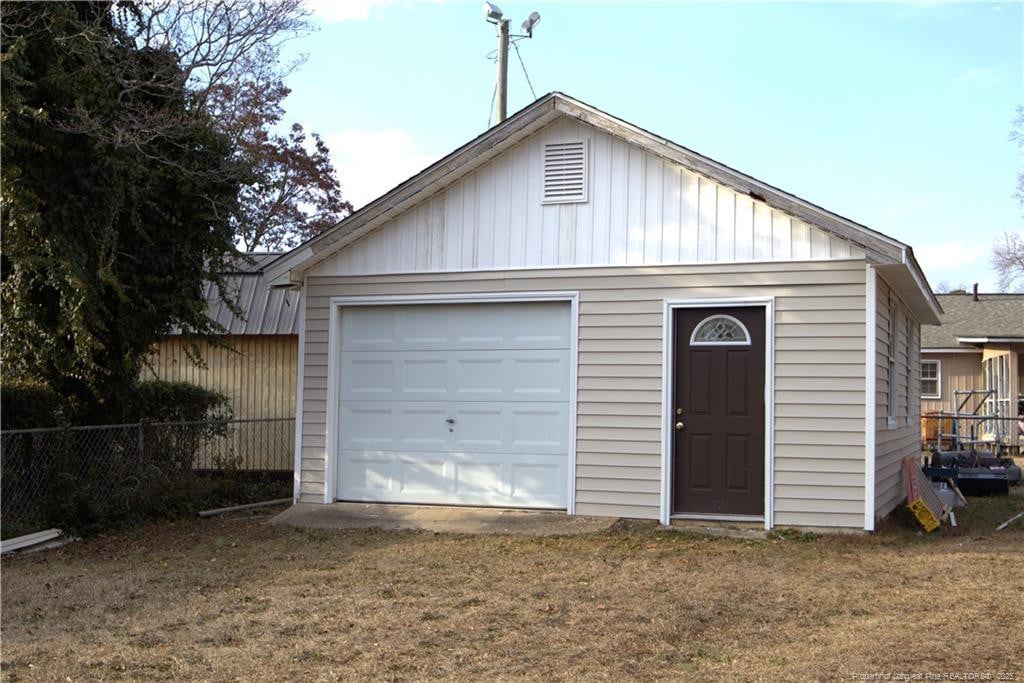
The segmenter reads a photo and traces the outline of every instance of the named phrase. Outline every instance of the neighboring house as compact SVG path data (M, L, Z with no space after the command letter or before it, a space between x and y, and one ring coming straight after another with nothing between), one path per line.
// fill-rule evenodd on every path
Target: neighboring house
M235 314L222 298L214 285L208 283L204 288L210 317L225 329L221 346L179 334L171 335L157 345L143 373L145 377L188 382L224 393L230 398L234 417L243 420L271 418L291 418L295 415L298 366L299 315L301 296L300 292L268 287L261 268L281 254L277 253L253 253L246 259L235 259L232 271L224 274L226 286L241 316ZM259 430L250 427L247 438L260 440L259 448L270 454L276 469L291 468L291 441L278 445L280 428L267 425Z
M557 92L539 100L265 268L269 282L303 291L304 323L300 328L300 404L296 451L296 500L315 504L342 500L565 509L568 513L656 519L695 518L869 530L904 498L899 459L919 452L919 325L939 323L940 309L908 246Z
M220 442L215 450L218 458L233 452L246 469L273 470L286 473L292 469L299 340L299 315L301 292L269 288L263 277L262 267L282 254L256 253L233 261L230 272L224 272L224 284L240 315L224 302L215 286L207 283L205 293L210 317L225 330L219 344L193 340L177 333L157 344L142 377L187 382L219 391L230 398L233 418L240 421L232 425L228 452ZM197 467L220 467L213 455L200 453L196 460Z
M978 413L1006 418L1018 416L1020 402L1024 397L1024 365L1020 356L1024 351L1024 294L978 294L976 285L974 293L940 294L938 298L944 310L941 327L926 328L922 333L921 410L925 414L937 411ZM981 423L976 435L979 439L1016 447L1020 445L1020 426L1005 420ZM933 439L937 424L926 419L925 432ZM989 390L993 393L969 395L957 392ZM967 433L968 422L963 420L963 430Z

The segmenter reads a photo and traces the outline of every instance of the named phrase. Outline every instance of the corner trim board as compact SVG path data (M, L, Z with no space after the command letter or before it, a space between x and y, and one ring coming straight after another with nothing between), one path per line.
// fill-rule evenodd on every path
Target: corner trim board
M307 296L300 296L298 348L296 392L295 437L293 475L293 503L298 503L301 495L302 441L303 396L304 392L304 367L306 328L306 310Z
M875 511L876 421L876 384L877 362L876 341L877 331L877 286L875 269L867 263L865 285L865 363L865 453L864 531L873 531L875 524Z

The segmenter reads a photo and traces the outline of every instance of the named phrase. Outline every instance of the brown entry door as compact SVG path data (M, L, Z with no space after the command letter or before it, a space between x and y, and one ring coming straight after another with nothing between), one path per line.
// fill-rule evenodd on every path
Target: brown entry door
M741 307L674 309L675 338L674 402L672 415L674 486L673 507L676 513L691 514L760 516L764 514L765 310L762 306Z

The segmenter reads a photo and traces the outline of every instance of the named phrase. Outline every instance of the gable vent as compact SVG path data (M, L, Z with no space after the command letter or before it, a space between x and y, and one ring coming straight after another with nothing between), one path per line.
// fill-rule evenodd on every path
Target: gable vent
M548 143L544 144L544 167L543 204L587 202L587 140L568 141Z

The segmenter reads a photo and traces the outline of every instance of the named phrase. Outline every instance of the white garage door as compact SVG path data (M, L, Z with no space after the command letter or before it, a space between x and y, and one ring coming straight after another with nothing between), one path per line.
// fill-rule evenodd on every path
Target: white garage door
M338 496L340 500L558 508L566 508L570 405L570 306L562 302L344 307L341 317L341 362Z

